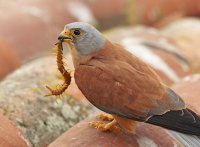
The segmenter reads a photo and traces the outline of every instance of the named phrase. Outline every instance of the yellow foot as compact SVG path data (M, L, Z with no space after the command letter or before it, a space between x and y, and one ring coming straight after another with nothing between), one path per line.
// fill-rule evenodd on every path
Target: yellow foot
M97 114L97 118L105 121L113 121L114 119L114 118L111 114L103 113L98 115Z
M115 125L117 123L115 119L111 122L107 123L106 123L98 121L91 122L90 121L89 126L95 127L97 130L104 131L112 131L117 133L121 131L121 129Z

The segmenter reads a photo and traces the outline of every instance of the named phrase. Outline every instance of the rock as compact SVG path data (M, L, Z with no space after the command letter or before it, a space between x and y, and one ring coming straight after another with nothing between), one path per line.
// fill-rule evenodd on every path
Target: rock
M198 137L172 131L148 124L143 123L139 122L136 131L136 135L132 135L121 132L122 133L100 132L93 128L88 126L89 121L100 121L93 117L82 121L66 132L47 147L65 147L66 145L69 147L79 147L79 146L83 147L92 146L96 147L99 146L104 147L115 146L122 147L126 146L135 147L147 147L145 146L154 147L160 146L164 147L175 146L181 147L182 146L195 147L200 145L200 141ZM199 88L200 90L200 75L192 75L186 77L182 80L173 86L172 85L172 89L180 95L185 101L189 106L189 108L193 109L196 113L200 114L200 107L199 109L200 102L199 97L200 93Z
M81 120L87 117L90 113L94 111L93 107L84 101L81 101L68 94L63 94L62 101L58 100L56 101L54 97L45 97L44 95L49 93L45 87L47 85L55 87L55 83L61 83L61 79L59 77L56 73L56 66L55 57L50 57L41 58L24 65L6 78L0 83L0 111L15 123L17 127L21 130L26 138L28 138L32 145L39 147L47 145L51 142L61 134L68 129L73 126Z
M142 0L136 1L131 0L127 1L129 2L127 6L127 14L128 14L127 18L129 22L129 23L133 24L137 23L148 24L152 24L163 19L163 18L170 17L172 16L170 15L178 14L184 16L189 16L198 15L200 11L199 2L198 0L175 0L177 1L171 0L166 1L162 0L151 0L145 1L147 0Z
M170 38L178 48L179 49L184 53L191 62L191 64L195 71L199 71L200 69L200 47L199 49L200 44L199 40L200 34L200 19L196 18L183 18L185 19L178 20L173 22L166 26L162 28L162 32Z
M195 75L191 75L184 78L179 82L172 86L172 89L179 94L190 107L192 106L192 109L196 110L200 115L200 93L199 88L200 90L200 74L193 74Z
M127 5L129 0L100 0L102 1L96 0L78 0L78 1L83 3L86 4L91 11L93 15L96 19L98 23L98 27L101 29L104 29L119 25L123 24L127 24L126 17L127 13L126 8L129 6Z
M23 61L27 61L36 57L44 55L45 52L50 49L57 39L57 36L60 32L65 24L74 21L78 20L70 14L68 10L65 6L67 2L66 0L61 0L63 1L57 2L52 0L48 1L33 1L35 0L29 1L22 0L14 2L8 1L0 1L0 11L2 15L0 15L0 19L1 23L0 26L0 31L2 36L6 36L7 41L12 47L18 55ZM20 17L20 22L19 20Z
M137 133L136 135L128 134L122 132L118 133L110 132L100 132L93 128L88 126L88 122L98 120L93 117L92 118L82 121L66 132L47 147L66 147L64 146L73 147L86 147L90 146L97 147L101 146L102 147L108 147L112 146L123 147L127 146L132 147L155 147L160 146L165 147L174 146L181 147L181 144L174 138L169 135L166 130L159 127L147 124L141 123L139 123L137 129Z
M1 67L0 72L0 80L2 79L9 73L15 69L20 65L20 60L17 56L17 55L14 51L5 40L3 37L0 37L0 69Z
M110 1L104 0L100 2L96 0L91 1L89 0L60 0L59 2L52 0L34 1L36 0L25 1L27 0L21 0L16 2L6 1L0 1L0 11L2 15L0 15L0 20L1 22L0 27L0 31L2 36L6 36L6 41L10 44L17 54L21 60L26 61L44 55L52 46L56 42L58 34L61 32L65 24L76 21L82 21L90 23L94 25L98 25L98 21L100 23L102 28L108 27L108 25L111 26L111 23L107 23L111 21L113 26L114 22L110 20L115 20L115 24L119 21L119 17L124 18L125 12L125 4L127 0L114 0ZM101 10L104 9L104 11Z
M28 1L24 0L14 2L8 1L0 1L0 11L2 15L0 15L0 31L2 36L10 36L5 39L12 47L19 56L21 60L26 61L45 54L48 49L51 48L52 44L57 40L57 36L60 32L65 24L75 21L81 21L88 22L96 26L101 29L103 29L129 23L141 23L141 22L149 24L158 20L171 14L177 9L177 13L185 13L182 15L194 15L199 13L199 8L196 0L184 0L184 2L180 1L181 0L171 2L167 1L167 2L160 0L157 1L151 0L147 2L143 0L142 1L120 0L109 0L111 1L103 0L100 2L97 0L60 0L59 2L51 0L47 0L39 1L32 0ZM15 27L12 27L14 23ZM173 6L170 4L173 3ZM17 20L20 18L20 21Z
M159 75L165 83L169 85L175 82L178 82L181 78L182 77L191 73L192 73L192 69L186 57L173 43L173 42L156 29L139 25L140 26L130 27L124 27L112 29L105 32L106 37L115 42L122 45L132 53L141 59L152 67Z
M1 121L0 126L0 146L3 147L28 147L30 146L29 142L25 139L17 127L7 118L0 113L0 123Z

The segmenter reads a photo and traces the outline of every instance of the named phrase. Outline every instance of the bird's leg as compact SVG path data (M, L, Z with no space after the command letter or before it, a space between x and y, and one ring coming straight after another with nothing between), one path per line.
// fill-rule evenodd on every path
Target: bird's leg
M135 121L124 118L114 115L114 117L118 123L120 127L128 133L135 134L136 134L136 130L137 124Z
M119 132L122 130L120 128L116 126L117 122L114 118L111 122L107 123L98 121L91 122L90 121L89 126L93 126L94 127L98 130L103 131L108 131Z
M105 121L113 121L114 119L114 117L110 114L104 113L100 113L102 114L97 115L97 118Z

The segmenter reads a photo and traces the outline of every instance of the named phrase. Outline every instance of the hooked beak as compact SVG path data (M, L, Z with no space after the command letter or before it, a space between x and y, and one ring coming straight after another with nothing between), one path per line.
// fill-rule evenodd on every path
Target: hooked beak
M59 36L58 39L59 40L62 42L67 42L68 43L72 41L71 34L70 36L70 31L65 29L65 30L62 31Z

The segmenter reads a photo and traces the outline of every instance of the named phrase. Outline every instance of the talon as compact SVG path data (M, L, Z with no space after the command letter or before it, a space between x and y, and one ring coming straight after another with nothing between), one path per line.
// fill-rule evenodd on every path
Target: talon
M102 131L109 131L111 129L104 127L107 125L105 124L99 124L96 129Z
M114 119L114 118L111 114L103 113L98 115L97 114L96 118L106 121L113 121Z
M89 126L95 127L95 129L98 125L105 124L104 122L96 121L92 121L94 122L89 122Z
M89 126L91 126L97 129L97 130L104 131L112 131L117 133L121 131L121 129L114 124L118 123L114 120L111 122L106 124L106 123L98 121L90 122L89 121Z

